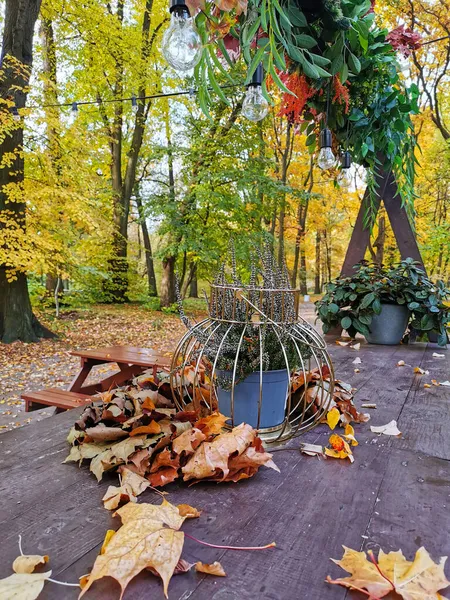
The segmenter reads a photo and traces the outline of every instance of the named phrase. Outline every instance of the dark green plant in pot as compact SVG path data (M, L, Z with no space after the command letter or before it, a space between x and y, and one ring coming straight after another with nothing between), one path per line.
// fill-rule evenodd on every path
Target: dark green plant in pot
M363 261L358 265L354 275L347 277L339 277L327 285L324 297L315 304L318 317L322 322L324 334L341 325L353 338L357 332L370 337L372 321L375 315L380 315L384 305L396 305L405 306L409 312L408 322L411 334L416 335L435 331L439 345L445 346L447 339L446 325L450 320L450 308L446 303L450 295L450 291L442 281L432 282L414 259L408 258L388 268Z

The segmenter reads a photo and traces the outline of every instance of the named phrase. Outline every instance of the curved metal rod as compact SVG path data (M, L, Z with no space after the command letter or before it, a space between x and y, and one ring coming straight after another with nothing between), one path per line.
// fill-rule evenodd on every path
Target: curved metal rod
M245 333L247 326L246 324L243 328L241 336L238 345L237 351L235 357L233 369L232 383L231 394L231 413L232 427L235 427L234 420L234 399L235 383L238 359L242 343Z
M212 408L205 399L203 395L201 386L198 386L196 382L197 382L198 373L201 361L210 340L217 330L220 328L221 324L219 323L213 330L209 335L205 343L202 345L200 353L198 357L194 374L193 393L195 403L195 388L199 389L201 397L205 402L211 412ZM212 392L212 385L211 390ZM210 401L211 403L211 396Z

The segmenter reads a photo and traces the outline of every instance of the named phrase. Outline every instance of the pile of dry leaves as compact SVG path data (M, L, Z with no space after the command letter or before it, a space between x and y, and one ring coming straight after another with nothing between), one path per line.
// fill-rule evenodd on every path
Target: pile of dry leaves
M105 507L112 510L124 502L132 501L149 486L160 487L180 478L193 484L201 480L221 482L228 481L236 482L253 476L262 465L278 470L271 457L264 449L262 443L251 426L244 423L227 432L223 430L227 417L217 413L199 419L196 411L177 412L168 398L161 393L161 388L157 391L143 387L148 379L135 380L135 385L117 389L103 394L100 400L87 407L70 431L68 439L72 446L70 453L65 462L90 460L90 469L100 481L105 471L118 470L120 477L120 486L110 486L104 498Z

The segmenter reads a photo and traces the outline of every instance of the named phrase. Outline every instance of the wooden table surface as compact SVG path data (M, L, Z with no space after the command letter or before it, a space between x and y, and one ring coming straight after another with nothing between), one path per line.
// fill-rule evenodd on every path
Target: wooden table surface
M357 387L356 405L366 400L377 403L377 409L371 411L371 424L382 425L396 418L403 435L401 439L372 434L367 424L355 426L359 446L354 449L355 461L321 460L298 453L299 437L273 454L282 473L262 468L254 478L235 484L200 484L190 488L182 483L168 486L171 503L188 503L204 511L199 519L187 521L182 530L208 542L226 545L262 545L276 540L277 548L261 552L239 552L205 548L186 538L183 555L189 562L220 560L228 575L225 579L193 573L174 576L168 589L171 600L328 600L364 597L324 582L326 575L341 576L345 574L328 559L342 557L342 544L357 549L403 550L409 560L423 544L435 559L450 553L450 387L423 387L432 378L442 381L450 379L450 351L441 359L432 358L432 353L444 351L419 343L408 347L361 346L359 353L346 347L331 346L337 377ZM18 554L18 534L22 535L23 551L30 554L49 554L53 578L73 583L90 571L107 529L120 525L102 505L101 499L109 483L116 483L116 476L107 476L99 485L88 469L62 463L68 452L65 437L79 409L0 435L0 467L1 529L0 578L12 574L11 563ZM145 572L131 581L123 600L164 600L160 580ZM91 588L85 599L112 600L119 597L119 585L106 577ZM40 599L77 599L77 589L46 583ZM299 439L325 444L330 431L322 425ZM156 493L146 490L139 501L160 502ZM414 375L415 365L430 370L430 375ZM356 375L352 362L358 355L363 360ZM411 366L396 367L399 359Z

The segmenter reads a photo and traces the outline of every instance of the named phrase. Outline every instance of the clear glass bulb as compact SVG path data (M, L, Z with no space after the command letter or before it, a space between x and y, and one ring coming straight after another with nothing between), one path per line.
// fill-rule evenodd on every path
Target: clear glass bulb
M172 11L170 25L163 35L161 48L163 55L167 61L175 70L183 72L194 68L200 60L202 52L202 45L200 36L194 24L194 19L190 17L187 10Z
M321 169L325 170L330 169L335 166L336 160L331 148L329 147L321 148L318 157L318 165Z
M262 93L262 89L260 85L250 85L247 89L242 108L242 114L248 119L255 122L262 120L267 114L269 110L269 105Z
M349 168L342 168L339 174L337 179L338 183L341 187L348 188L352 183L352 176Z

